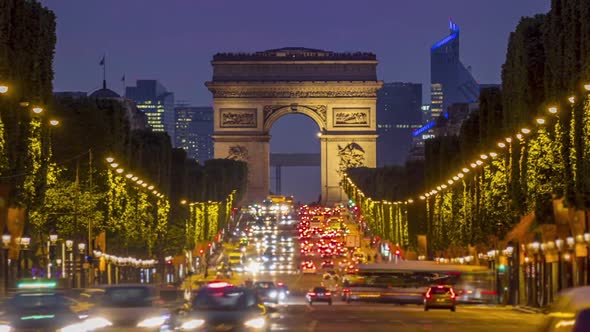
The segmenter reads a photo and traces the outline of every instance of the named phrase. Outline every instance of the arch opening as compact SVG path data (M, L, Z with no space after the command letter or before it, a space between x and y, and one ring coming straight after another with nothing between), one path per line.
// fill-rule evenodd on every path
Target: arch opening
M270 188L272 193L289 196L293 195L295 200L303 203L316 202L320 196L321 190L320 143L318 135L321 129L316 120L302 112L287 112L274 119L269 127L270 141Z

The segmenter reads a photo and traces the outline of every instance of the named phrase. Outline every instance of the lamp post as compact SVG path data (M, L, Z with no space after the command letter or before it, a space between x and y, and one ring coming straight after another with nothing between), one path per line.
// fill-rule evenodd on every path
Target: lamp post
M536 241L530 244L530 248L533 254L533 262L531 272L531 277L533 278L533 282L532 293L534 302L533 303L536 307L540 306L542 299L542 285L540 281L540 272L539 274L540 268L539 257L538 257L541 245Z
M58 235L53 232L51 232L48 238L47 247L47 278L52 278L53 274L53 261L54 263L56 253L55 252L55 247L58 240Z
M573 287L576 285L575 274L577 273L575 273L577 269L575 265L576 264L575 259L576 261L575 246L575 238L570 236L566 238L566 242L570 259L570 263L568 263L568 268L569 276L567 282L568 289L569 287ZM570 267L571 264L571 269Z
M8 271L10 266L9 265L9 250L11 241L11 237L10 233L6 230L2 236L2 262L4 290L5 295L8 291L9 279L9 275Z
M23 278L28 272L29 267L28 266L28 253L27 255L29 248L31 239L27 236L24 236L20 238L19 243L19 247L20 251L18 256L22 258L19 261L19 269L21 265L21 260L25 260L23 265L26 272L24 274L21 267L20 271L19 278Z
M66 240L65 242L66 250L68 258L67 263L68 261L68 277L70 278L71 288L76 288L75 279L75 265L74 261L73 248L74 242L71 240Z
M558 286L557 290L560 291L563 289L563 260L562 253L564 242L562 239L556 239L555 242L558 252Z
M516 296L515 282L514 278L515 272L517 273L519 272L515 269L513 256L514 252L514 247L510 245L504 250L504 254L506 255L508 261L509 285L509 300L510 304L515 305L516 305Z
M80 242L79 244L78 242L79 261L80 277L80 288L84 288L85 286L85 279L84 265L86 249L86 245L84 242Z

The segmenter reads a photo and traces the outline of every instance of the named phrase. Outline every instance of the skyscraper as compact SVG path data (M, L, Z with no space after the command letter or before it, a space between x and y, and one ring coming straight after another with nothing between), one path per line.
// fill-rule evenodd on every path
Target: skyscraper
M378 167L389 165L401 165L405 163L407 156L412 144L412 132L422 125L422 84L395 82L397 83L385 83L377 96L377 132L379 136L377 142L377 161Z
M194 159L201 163L205 161L213 158L213 143L212 139L213 131L213 107L193 107L185 105L180 105L175 108L176 129L175 127L175 147L184 149L187 153L188 158Z
M167 132L174 144L175 130L174 99L174 93L170 92L157 80L136 80L136 86L126 87L126 97L132 100L137 104L137 108L147 116L148 121L148 125L153 131L160 132Z
M460 59L460 29L451 19L449 22L450 34L446 37L434 44L431 48L431 107L432 117L435 119L446 112L449 106L456 103L472 103L477 101L479 96L479 85L472 75L469 69L464 66Z

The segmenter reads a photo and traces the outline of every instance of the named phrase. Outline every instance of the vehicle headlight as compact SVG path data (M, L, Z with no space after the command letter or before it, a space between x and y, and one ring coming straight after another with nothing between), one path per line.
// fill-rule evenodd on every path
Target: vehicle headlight
M86 327L85 323L75 323L62 328L57 331L62 332L71 332L88 331L88 329ZM0 331L4 331L1 329L0 327Z
M269 295L272 299L273 298L277 297L277 292L275 291L271 291L270 293L269 291Z
M84 328L84 330L90 330L90 331L110 326L112 326L112 323L108 320L104 318L100 317L95 317L97 318L90 318L86 320L81 324Z
M0 325L0 332L10 332L11 328L9 325Z
M193 330L199 328L204 325L205 321L201 319L194 319L187 321L182 324L181 327L182 330Z
M161 315L163 316L152 317L145 319L137 324L137 327L147 328L156 327L163 325L167 320L170 317L166 315Z
M252 319L245 322L244 325L247 327L253 328L260 329L264 328L266 324L266 320L262 317L260 317L258 318Z

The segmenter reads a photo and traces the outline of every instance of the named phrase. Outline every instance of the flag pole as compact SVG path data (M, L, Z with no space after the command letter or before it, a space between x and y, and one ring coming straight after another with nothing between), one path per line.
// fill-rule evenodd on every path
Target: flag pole
M106 89L106 54L107 53L103 54L103 89Z

